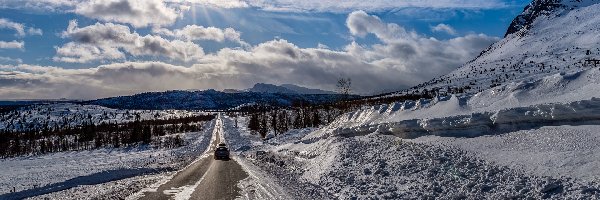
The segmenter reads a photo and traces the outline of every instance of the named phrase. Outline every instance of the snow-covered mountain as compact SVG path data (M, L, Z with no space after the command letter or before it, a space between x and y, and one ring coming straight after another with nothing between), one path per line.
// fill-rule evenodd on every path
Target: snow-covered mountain
M573 73L600 66L600 16L600 0L535 0L524 9L523 13L515 18L508 29L505 38L489 47L473 60L450 73L414 87L408 90L410 92L415 91L432 90L441 93L468 93L473 94L496 86L514 82L530 82L539 80L546 76L563 73Z
M272 93L295 94L337 94L334 92L317 89L313 89L299 86L291 84L284 84L277 86L277 85L262 83L257 83L251 88L250 88L246 90L251 92L266 93Z

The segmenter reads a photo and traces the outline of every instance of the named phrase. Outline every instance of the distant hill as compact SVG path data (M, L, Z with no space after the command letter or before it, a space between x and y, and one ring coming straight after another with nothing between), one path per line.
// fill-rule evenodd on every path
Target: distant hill
M296 93L305 94L337 94L336 92L323 90L319 89L313 89L299 86L291 84L283 84L279 86L298 92Z
M250 92L265 93L272 93L295 94L336 94L335 92L322 90L318 89L313 89L299 86L291 84L284 84L277 86L277 85L262 83L257 83L251 88L246 90Z
M206 110L228 109L243 105L259 103L277 106L289 106L298 103L319 104L324 103L333 102L341 98L341 95L335 94L306 94L275 92L240 92L234 93L217 91L212 89L201 91L179 91L151 92L143 93L130 96L123 96L100 99L86 102L86 103L113 108L126 109L183 109Z

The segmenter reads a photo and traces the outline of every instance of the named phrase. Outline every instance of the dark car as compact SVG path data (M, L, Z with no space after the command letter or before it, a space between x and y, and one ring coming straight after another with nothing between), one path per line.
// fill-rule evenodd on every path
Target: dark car
M228 148L224 146L221 146L217 147L214 153L214 159L217 160L229 160L230 158L230 153Z

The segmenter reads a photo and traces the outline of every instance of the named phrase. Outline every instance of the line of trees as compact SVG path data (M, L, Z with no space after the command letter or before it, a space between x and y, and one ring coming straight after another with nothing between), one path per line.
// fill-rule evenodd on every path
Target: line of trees
M142 144L150 144L155 147L160 148L171 148L183 145L183 139L176 133L200 131L202 128L202 122L214 119L215 115L200 115L196 116L157 120L137 120L132 122L122 123L105 123L95 124L91 122L84 122L82 125L74 127L60 127L42 126L45 128L24 131L0 130L0 150L0 157L4 158L25 155L36 155L55 152L68 151L87 150L105 147L112 147L117 148L131 145Z
M247 112L243 114L248 116L248 121L247 126L251 133L258 134L264 139L270 131L277 135L284 133L292 129L299 129L311 127L318 127L329 123L343 113L342 109L334 107L330 105L311 105L309 106L301 106L284 108L280 108L264 106L258 108L253 112Z

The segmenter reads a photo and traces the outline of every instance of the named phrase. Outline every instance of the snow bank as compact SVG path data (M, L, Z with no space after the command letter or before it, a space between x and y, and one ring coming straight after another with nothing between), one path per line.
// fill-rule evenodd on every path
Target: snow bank
M483 159L515 169L520 169L527 173L539 176L549 176L557 178L566 177L592 182L600 180L600 159L600 126L596 125L585 125L581 126L563 126L543 127L535 129L517 131L501 135L477 137L473 138L460 138L429 136L411 140L415 142L441 146L447 148L459 148L468 152L472 155L477 157Z

